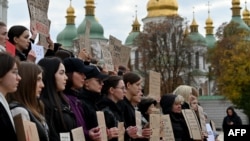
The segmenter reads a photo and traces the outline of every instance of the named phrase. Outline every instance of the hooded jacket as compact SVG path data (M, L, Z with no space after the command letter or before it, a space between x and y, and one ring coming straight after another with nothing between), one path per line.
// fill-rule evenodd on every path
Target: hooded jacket
M164 95L163 95L160 101L160 105L162 109L163 114L169 114L172 126L175 139L175 141L192 141L192 139L190 137L188 128L184 118L182 114L183 113L176 113L172 112L172 108L175 101L175 97L176 99L177 95L170 94L166 94Z

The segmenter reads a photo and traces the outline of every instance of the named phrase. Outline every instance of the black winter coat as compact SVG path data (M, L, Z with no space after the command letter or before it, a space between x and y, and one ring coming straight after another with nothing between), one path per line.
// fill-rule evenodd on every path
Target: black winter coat
M96 116L96 111L98 111L97 103L101 100L102 97L100 93L96 93L89 91L85 89L84 88L78 98L80 99L83 105L84 115L84 117L86 122L86 126L89 131L91 129L98 126L97 115Z
M108 129L114 127L118 127L118 123L120 122L124 122L123 117L122 111L121 110L119 106L111 100L109 98L105 97L97 104L97 105L99 109L103 111L104 113L105 118L106 126ZM118 138L114 138L109 141L118 141Z
M47 123L49 127L50 132L49 136L51 141L60 141L60 133L65 132L69 132L73 129L77 127L76 123L76 119L74 114L71 110L68 104L66 103L61 103L62 114L63 120L63 124L61 121L60 115L57 108L55 107L49 107L45 105L48 105L46 100L43 100L45 107L45 116Z
M1 102L0 103L0 135L2 139L5 139L11 141L17 141L17 137L14 129L10 119L9 120L9 116Z

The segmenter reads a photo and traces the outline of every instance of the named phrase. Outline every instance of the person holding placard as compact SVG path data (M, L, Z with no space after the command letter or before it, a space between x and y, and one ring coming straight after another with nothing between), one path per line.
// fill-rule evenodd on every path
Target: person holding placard
M187 85L181 85L177 87L173 92L173 94L177 95L181 95L184 99L184 101L182 105L182 109L190 109L190 101L197 98L198 96L198 91L197 93L193 90L191 86Z
M68 100L62 92L65 89L66 81L68 78L65 73L65 68L62 62L59 58L55 57L51 57L53 58L45 58L41 59L38 63L38 65L40 65L44 71L43 82L45 86L42 90L41 95L40 97L43 102L45 106L45 117L48 124L50 133L49 136L51 141L60 141L60 133L70 133L72 129L76 128L77 127L76 123L76 119L70 107Z
M81 93L81 89L82 89L86 78L85 74L90 72L92 69L89 67L85 65L83 61L77 58L67 58L63 60L64 67L65 65L66 74L68 77L66 84L66 87L64 91L65 96L68 98L69 104L71 108L73 113L75 114L77 127L82 127L84 132L84 137L85 135L86 140L95 140L96 136L94 130L96 129L94 128L88 130L86 126L85 113L82 103L78 97Z
M207 136L206 130L205 127L206 126L205 123L203 112L204 111L199 111L198 108L201 110L203 110L201 106L199 105L198 104L198 99L199 93L197 89L195 87L187 85L180 85L174 90L173 94L178 95L179 95L183 96L184 100L183 104L182 105L182 109L193 109L197 118L199 122L199 124L201 128L201 132L203 140L206 140ZM203 118L201 122L201 120L202 116ZM200 115L201 114L203 115Z
M126 92L126 89L122 78L118 76L111 76L106 80L105 79L104 84L102 88L102 94L104 94L104 98L97 104L99 109L103 111L105 116L106 127L109 129L107 129L108 137L109 141L118 141L119 133L122 132L123 132L123 139L124 137L124 133L125 129L120 130L118 129L118 125L120 122L124 122L122 110L120 108L117 104L117 102L123 100L124 96Z
M143 117L142 119L146 120L145 121L144 123L148 123L149 121L149 115L153 112L152 109L155 108L156 108L157 102L156 100L150 97L143 97L139 103L138 105L138 109L141 113Z
M103 96L101 93L101 92L103 85L103 81L109 77L108 75L101 73L101 72L96 66L90 65L89 64L90 70L90 71L84 75L86 76L83 88L79 96L78 97L82 102L83 106L84 114L85 121L89 121L86 124L87 129L89 130L94 129L94 139L92 140L96 140L101 139L101 131L99 127L98 126L98 122L96 112L97 111L99 110L96 104L101 100Z
M31 51L31 42L35 42L34 41L37 35L37 32L35 28L31 28L31 31L32 35L30 39L29 36L30 38L29 30L25 27L21 25L14 25L9 29L8 34L9 42L13 44L16 48L16 56L20 61L24 61L28 60L29 61L35 62L36 56L36 55L34 51Z
M166 94L161 97L160 104L162 111L163 114L169 114L172 126L175 139L175 141L192 141L192 139L190 137L188 127L182 113L182 103L184 102L184 98L180 95Z
M123 79L126 89L126 94L123 100L117 103L121 106L123 113L124 111L125 130L126 128L125 137L125 141L136 141L141 139L142 138L149 138L151 133L151 129L147 128L142 129L141 134L143 135L139 135L138 136L137 131L141 130L137 128L140 128L136 126L136 108L138 103L139 103L142 96L142 87L141 85L142 81L141 77L137 74L132 72L129 72L124 74Z
M16 135L14 122L10 111L8 103L6 99L7 94L10 93L15 92L17 89L18 84L21 79L21 78L18 73L18 66L16 61L14 57L7 53L4 53L0 52L0 99L0 114L1 112L0 121L0 134L2 139L6 139L12 141L17 141L17 137Z
M17 114L21 114L22 115L22 119L27 120L28 120L35 123L38 133L40 141L49 141L49 129L47 123L45 119L44 110L44 106L42 102L39 98L42 90L44 86L42 79L42 72L43 72L40 66L36 64L31 62L26 62L24 61L20 63L19 68L19 73L22 78L18 86L17 91L12 94L8 94L8 99L11 110L11 112L14 118Z

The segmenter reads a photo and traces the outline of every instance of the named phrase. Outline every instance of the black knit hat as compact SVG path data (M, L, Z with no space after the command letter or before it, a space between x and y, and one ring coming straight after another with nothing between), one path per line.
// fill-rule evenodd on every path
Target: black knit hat
M160 105L162 109L163 114L167 114L171 113L173 104L174 104L175 100L175 99L177 96L178 95L170 94L166 94L162 96L160 101Z
M152 104L156 105L157 103L158 102L154 99L149 97L143 97L141 100L141 101L138 105L139 112L140 110L142 114L146 113L150 105Z

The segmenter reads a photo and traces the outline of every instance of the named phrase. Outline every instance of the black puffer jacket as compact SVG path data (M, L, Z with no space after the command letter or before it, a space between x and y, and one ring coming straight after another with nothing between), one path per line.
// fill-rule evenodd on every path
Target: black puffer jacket
M81 101L83 106L84 113L84 117L86 122L86 126L89 131L91 129L98 126L97 115L96 116L96 111L98 111L97 103L102 99L102 97L100 93L97 93L89 91L85 89L83 89L78 97Z
M9 116L6 110L1 102L0 103L0 134L2 139L0 140L5 139L12 141L17 141L17 138L15 130L12 124Z
M114 127L118 127L118 123L120 122L124 122L123 117L122 111L121 110L119 106L111 100L109 98L105 97L97 104L98 108L104 112L105 118L106 126L108 129ZM118 141L118 138L114 138L109 141Z

